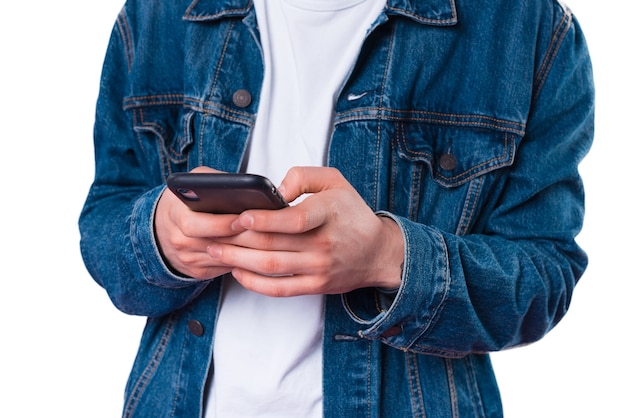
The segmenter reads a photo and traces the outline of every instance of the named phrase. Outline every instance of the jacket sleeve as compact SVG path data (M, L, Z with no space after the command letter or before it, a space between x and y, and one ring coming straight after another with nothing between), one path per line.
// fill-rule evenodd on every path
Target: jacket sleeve
M405 238L405 261L402 284L394 298L385 305L380 293L376 302L371 290L361 290L344 295L344 305L353 319L363 325L362 337L381 340L385 343L403 350L453 357L498 350L538 340L559 322L568 309L574 287L586 267L588 257L574 242L583 221L584 197L578 166L592 143L594 94L590 60L583 36L573 16L566 11L563 18L569 20L569 26L554 34L555 41L536 72L533 102L528 119L526 134L518 150L515 164L508 177L504 193L488 214L483 214L477 233L459 236L389 214L400 226Z
M133 39L130 33L129 18L125 7L120 14L112 33L103 68L94 130L95 178L87 197L79 222L81 237L80 247L84 262L89 272L96 281L107 290L109 296L118 309L130 314L153 316L160 316L185 305L209 284L182 277L169 270L160 255L152 226L155 208L164 186L164 178L143 155L140 142L133 129L132 113L123 110L124 97L129 81L133 59Z

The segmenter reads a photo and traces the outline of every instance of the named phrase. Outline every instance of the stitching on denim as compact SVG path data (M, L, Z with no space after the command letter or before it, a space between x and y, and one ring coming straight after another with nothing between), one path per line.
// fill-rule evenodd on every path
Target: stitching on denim
M367 416L372 418L372 398L371 400L372 388L371 378L372 372L372 348L373 342L368 342L367 366L368 370L367 375Z
M186 10L183 16L183 18L190 18L190 17L189 13L194 9L197 4L199 0L193 0L193 1L189 7Z
M395 213L395 203L396 197L395 198L396 189L396 179L398 175L398 160L395 141L391 142L391 154L390 158L391 170L390 169L391 175L389 182L389 195L388 200L389 210L391 213ZM396 132L400 132L400 128L396 123L395 130Z
M136 120L135 131L137 132L138 140L142 149L144 148L142 144L140 132L148 131L153 133L157 136L159 145L159 151L160 169L164 179L166 178L171 171L171 166L166 155L167 153L164 136L164 130L159 124L152 122L146 122L144 119L144 114L142 109L139 109L139 120Z
M379 292L375 292L374 295L374 300L375 308L379 314L383 312L382 305L380 301L380 294Z
M169 340L173 334L174 325L176 321L176 315L171 315L167 322L161 338L153 355L148 364L138 379L129 396L124 410L123 417L132 417L140 399L157 369L164 354Z
M458 396L455 382L454 373L452 365L451 360L446 358L444 361L445 362L446 372L447 373L449 390L451 405L451 412L453 418L459 418L459 413Z
M478 119L491 121L497 124L504 124L516 126L521 129L526 128L524 123L507 120L484 115L470 114L462 114L438 112L422 110L399 110L391 108L385 108L381 110L385 110L392 114L420 114L444 118L455 118ZM337 114L340 120L344 115L348 115L351 113L356 113L354 108ZM382 109L378 108L364 107L356 110L360 112L365 111L376 111ZM390 116L390 119L394 119L403 120L405 117ZM407 119L411 121L411 118Z
M411 193L409 215L410 219L416 222L418 221L419 208L423 169L419 166L412 169L411 187L410 194ZM406 142L404 124L396 123L396 128L400 139L396 139L394 143ZM392 194L392 202L395 202L395 195ZM397 158L394 151L393 159ZM395 177L396 173L394 173L393 180ZM414 193L414 188L416 189Z
M198 166L202 166L205 165L204 160L204 154L203 150L204 140L204 136L207 122L205 116L204 118L203 116L201 125L200 136L197 141L198 145L198 154L199 152L198 159L199 159ZM190 169L194 167L189 167Z
M467 195L457 230L456 234L463 236L467 234L476 209L478 205L480 192L484 183L484 176L480 176L471 180ZM471 201L471 207L469 206Z
M130 29L130 25L128 19L125 8L124 7L118 15L117 20L120 36L121 37L127 63L127 71L129 74L134 60L134 50L132 37L132 33Z
M415 197L412 200L412 206L413 206L411 215L414 222L418 222L419 214L419 210L421 199L422 186L423 182L424 169L423 165L420 165L413 168L413 179L412 184L416 184L416 189L414 193L411 194Z
M476 370L474 366L474 356L468 356L463 359L463 363L466 369L466 378L468 387L474 408L475 413L477 417L486 418L486 413L483 400L481 394L480 389L478 385L478 381L476 377Z
M234 116L227 113L226 114L210 109L206 110L192 107L189 107L193 110L199 111L206 115L211 115L216 116L235 122L251 127L253 123L250 118L243 118Z
M381 109L390 113L381 119L392 121L422 122L455 126L480 127L517 134L521 136L525 135L525 125L517 122L498 119L486 116L474 115L450 114L422 111L415 112L411 111L399 111L392 109L361 108L356 111L353 110L337 114L335 123L339 124L352 121L356 121L369 120L373 119L371 115L360 113L370 111L380 113ZM426 116L395 116L394 113L405 114L412 114L416 113L426 115ZM472 121L452 120L449 118L471 118L480 120ZM439 120L427 116L439 116ZM511 125L516 127L509 127L504 125ZM443 119L444 116L449 119Z
M513 148L511 145L512 138L508 135L504 135L504 152L500 155L473 166L462 172L452 177L446 177L442 175L437 171L433 170L434 177L443 181L451 185L459 185L467 176L475 177L506 165L512 160L513 152ZM431 159L432 155L430 153L418 152L409 149L407 143L403 141L404 147L403 151L414 158L422 158L427 159L432 163ZM509 150L507 155L506 150Z
M181 377L183 374L183 368L181 364L181 367L178 367L178 371L177 384L175 392L173 398L172 407L170 417L175 417L179 399L180 399L180 388L182 387L181 382ZM180 352L183 353L185 352L188 342L188 338L187 338L189 334L186 334L186 338L184 338L182 346ZM182 363L182 358L181 360ZM182 357L182 353L181 356Z
M142 132L147 131L152 132L159 137L159 141L161 141L162 131L158 125L154 124L148 128L143 128L144 125L148 125L144 120L144 116L143 109L139 109L137 110L133 110L133 125L136 136L136 140L144 154L146 151L142 138ZM168 175L166 161L165 157L161 151L160 151L162 147L159 147L159 152L158 154L160 171L162 175L162 180L164 183Z
M425 413L425 409L422 389L420 377L418 355L411 353L405 353L407 371L409 371L408 377L408 381L410 388L410 401L414 412L413 416L418 417L423 417ZM415 392L417 395L417 402L413 395ZM414 374L409 372L414 369Z
M439 19L427 18L420 15L416 13L411 13L404 9L398 8L389 8L389 10L410 16L414 18L418 21L425 23L434 24L449 24L457 22L457 17L456 8L454 0L449 0L450 5L451 7L451 11L452 17L448 19Z
M366 324L367 320L363 318L362 318L358 315L356 313L351 307L348 301L346 292L342 295L342 303L344 307L344 309L346 309L350 315L357 319L361 324ZM359 335L363 336L362 335L362 334L359 330Z
M533 99L536 99L546 82L547 76L550 71L562 44L568 31L571 26L572 16L568 9L563 9L563 15L553 34L552 38L544 59L538 71L533 95Z
M199 0L194 0L192 4L188 7L183 16L184 19L191 21L199 21L207 19L215 20L220 18L224 16L228 16L234 14L240 14L248 11L251 7L251 2L248 2L245 8L234 9L230 9L222 11L216 14L207 14L203 15L191 16L191 12L195 7Z
M123 105L124 110L129 110L143 107L162 106L182 106L185 108L193 110L206 115L214 115L252 127L252 115L249 113L232 109L219 103L208 101L202 101L194 98L186 97L182 94L163 94L161 95L136 96L125 98ZM220 113L212 108L215 108L225 113Z
M234 27L234 22L231 22L227 34L215 71L213 78L213 83L210 90L210 96L208 97L213 97L217 83L218 75L221 68L223 64L225 55L228 48Z
M378 177L374 183L374 193L373 206L378 208L378 184L380 180L380 176L382 175L380 168L380 150L382 139L382 108L384 110L383 101L391 59L391 51L392 51L395 38L396 25L393 25L391 29L391 35L389 38L386 63L385 64L385 69L380 88L381 92L379 102L378 111L377 142L376 162L375 163L376 167L375 171Z
M143 120L142 110L140 109L132 112L133 126L133 127L137 127L140 125L139 120ZM139 131L135 130L136 138L142 151L145 153L146 151L142 141L141 140L141 136Z
M126 110L134 108L153 106L176 105L184 105L184 94L161 94L157 95L135 96L124 98L123 103L123 108Z
M450 279L449 261L447 247L443 235L437 234L442 250L443 248L442 255L444 260L443 263L443 274L444 282L440 297L436 304L430 308L429 316L422 327L414 333L411 339L413 343L410 348L415 349L419 348L422 352L427 353L431 352L441 355L446 356L447 352L442 350L434 349L430 347L423 347L418 343L414 343L419 338L424 338L430 334L433 330L431 326L436 320L438 315L441 313L442 307L445 302L451 286ZM410 254L410 248L408 248L406 253ZM408 259L407 263L411 261Z
M243 111L238 111L233 109L218 102L207 101L203 101L196 99L187 97L184 101L185 106L199 111L200 112L207 113L211 111L211 107L217 108L223 111L244 117L250 117L250 113Z
M185 158L186 154L173 147L165 147L165 131L161 125L155 122L141 122L143 123L136 128L142 132L151 132L158 136L161 143L163 149L167 149L170 156L175 157L173 160L174 163L181 163L185 161L184 156ZM187 116L184 118L186 123L189 121L189 117Z

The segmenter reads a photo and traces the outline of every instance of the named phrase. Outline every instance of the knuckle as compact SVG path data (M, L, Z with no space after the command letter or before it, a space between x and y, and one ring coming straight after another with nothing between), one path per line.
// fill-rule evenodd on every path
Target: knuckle
M276 285L269 287L267 290L268 295L273 297L282 298L286 297L291 296L283 286Z
M188 239L186 236L179 234L174 234L174 235L170 237L170 243L171 247L177 251L180 251L187 247Z
M179 229L183 235L187 237L191 236L192 232L194 229L193 224L189 218L190 217L182 217L178 222L177 224Z
M273 234L267 233L261 235L261 242L262 248L270 249L274 248L274 246L276 242L276 236Z
M193 266L196 262L197 261L197 257L191 253L187 252L180 252L178 256L179 261L184 265L189 267Z
M263 274L267 274L272 275L279 274L281 271L281 265L276 258L272 257L269 257L268 259L263 262L261 266Z
M296 228L296 232L299 233L305 232L309 230L309 227L312 223L311 215L309 211L303 211L298 213L294 220L294 227Z

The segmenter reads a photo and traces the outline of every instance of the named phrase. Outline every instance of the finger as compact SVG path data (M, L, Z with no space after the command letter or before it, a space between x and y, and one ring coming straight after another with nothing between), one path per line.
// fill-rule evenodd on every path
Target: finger
M317 196L310 196L298 205L278 210L269 211L265 210L252 210L243 212L237 219L233 221L231 228L233 233L239 233L245 230L250 230L260 232L270 232L288 234L301 234L312 230L324 224L332 212L334 206L332 202L326 204L323 199Z
M324 267L316 265L317 261L313 254L288 251L267 251L227 244L214 242L207 247L207 252L216 262L237 267L264 275L271 276L301 274L318 271Z
M195 168L191 170L191 172L198 173L223 173L223 171L221 171L214 169L210 167L204 166L198 166L200 167L195 167Z
M314 193L340 186L342 184L348 184L341 174L337 169L328 167L292 167L287 173L278 189L285 199L290 202L302 195L308 193Z
M170 267L184 275L198 279L209 279L228 272L232 270L232 266L227 266L211 257L206 252L206 246L203 251L197 251L190 249L183 251L178 251L171 253L167 260Z
M234 278L245 288L251 291L271 297L288 297L319 294L323 294L327 293L320 286L320 282L314 276L302 275L278 276L271 276L261 275L257 273L239 268L235 268L231 273Z
M159 204L159 209L164 210L168 215L169 220L173 224L186 236L192 238L202 238L211 237L230 236L235 233L231 227L232 223L236 220L237 215L227 214L215 214L195 212L190 209L167 188L161 197Z
M310 241L311 237L305 237L301 234L276 233L272 232L260 232L249 230L244 230L246 231L230 237L220 237L212 239L210 244L225 244L259 250L268 251L280 251L295 252L304 251L311 246Z
M176 223L181 232L187 237L192 238L211 238L232 236L237 233L231 226L238 216L230 214L214 214L195 212L184 208L182 215L177 218Z

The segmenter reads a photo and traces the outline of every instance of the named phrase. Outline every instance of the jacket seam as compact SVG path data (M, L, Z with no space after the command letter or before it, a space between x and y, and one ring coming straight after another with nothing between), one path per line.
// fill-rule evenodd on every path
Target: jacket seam
M535 90L532 97L536 99L545 84L547 77L551 69L569 28L571 27L572 15L569 9L563 8L563 15L552 36L551 41L543 61L539 68L535 85ZM558 6L562 8L564 6L560 5Z
M133 43L132 34L125 9L122 9L117 18L118 28L124 51L124 55L127 63L127 73L130 73L134 59L134 50Z
M197 4L200 0L194 0L190 6L188 7L183 16L183 19L191 21L216 20L226 16L239 15L247 12L251 9L252 5L252 1L249 1L246 6L247 7L241 8L223 10L218 13L212 14L200 14L196 16L191 16L191 11L195 8Z
M125 110L140 109L149 107L170 106L181 106L186 109L190 109L206 115L212 115L220 117L248 126L253 126L253 115L245 112L238 111L219 103L191 98L181 94L172 93L172 94L137 96L128 97L124 99L123 108Z
M419 370L419 362L416 354L412 353L405 353L408 373L407 379L411 390L410 393L411 404L414 412L412 416L421 417L425 416L425 410ZM417 402L413 395L414 391L416 392ZM414 369L414 373L410 373L412 365ZM412 377L413 374L414 380Z
M451 17L447 19L442 19L428 18L416 13L411 12L404 8L393 7L389 7L388 10L398 14L407 16L421 23L440 26L451 25L456 24L458 21L455 2L454 0L449 0L450 9Z
M228 31L226 38L224 41L220 56L213 77L213 84L211 85L210 96L212 98L218 81L218 75L223 64L230 41L232 34L234 26L234 22L231 22Z
M448 380L448 386L450 398L451 416L453 418L460 418L459 409L459 402L457 390L454 375L454 369L450 359L446 358L444 361Z
M484 182L484 176L480 176L472 180L472 182L468 188L468 192L465 201L457 231L457 235L463 236L467 234L473 219L476 208L477 208L481 189Z
M181 384L181 377L183 374L183 369L182 365L178 367L177 384L173 398L171 411L170 416L175 418L178 405L179 401L181 397L181 388L183 387ZM184 353L186 349L188 341L188 338L184 338L180 352ZM182 358L181 361L182 364Z
M423 111L398 110L385 107L380 107L376 108L371 107L355 109L338 113L334 123L339 124L354 121L362 121L376 118L376 119L393 121L420 122L457 126L476 127L486 128L504 132L508 132L522 136L525 134L525 124L517 122L480 115L444 113L439 112Z
M486 418L485 409L480 389L477 383L476 378L476 370L474 366L473 356L469 356L465 358L464 363L466 370L465 374L469 391L475 411L476 417Z
M380 150L382 139L382 118L384 106L383 105L383 100L389 72L389 68L391 60L391 53L395 39L395 34L396 26L392 25L392 33L389 38L387 54L387 58L385 64L385 68L384 75L381 81L379 105L378 107L379 111L377 112L378 116L377 131L377 151L375 164L377 176L381 176L380 163ZM377 178L374 187L374 207L378 207L378 190L379 178Z
M127 399L127 404L123 416L126 417L132 417L140 399L143 393L148 386L150 381L155 373L166 350L169 340L173 334L175 319L175 315L172 315L169 319L167 323L162 336L152 357L142 373L139 377L131 392Z

